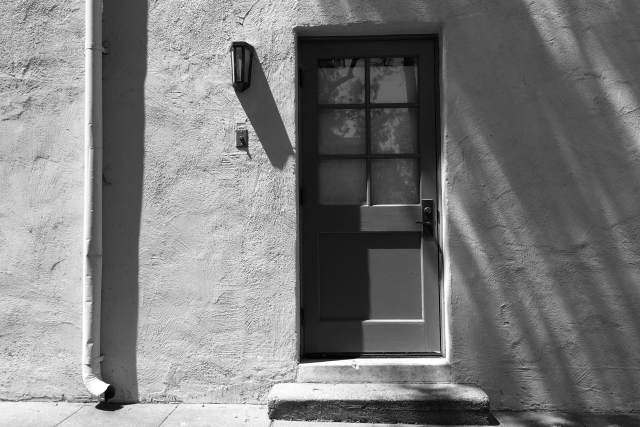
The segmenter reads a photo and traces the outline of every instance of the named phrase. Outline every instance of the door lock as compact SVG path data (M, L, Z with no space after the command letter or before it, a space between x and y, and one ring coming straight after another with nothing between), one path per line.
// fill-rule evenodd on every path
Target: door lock
M434 209L434 201L431 199L423 199L421 203L422 207L422 221L416 221L417 224L422 224L423 230L423 237L434 237L434 219L433 215Z

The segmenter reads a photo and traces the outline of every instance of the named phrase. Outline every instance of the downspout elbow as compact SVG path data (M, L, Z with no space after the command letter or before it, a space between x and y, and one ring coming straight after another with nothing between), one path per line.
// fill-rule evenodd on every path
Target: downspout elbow
M100 371L100 361L87 364L83 362L82 371L84 385L92 396L99 397L103 395L105 401L109 400L115 396L115 388L114 386L103 381Z

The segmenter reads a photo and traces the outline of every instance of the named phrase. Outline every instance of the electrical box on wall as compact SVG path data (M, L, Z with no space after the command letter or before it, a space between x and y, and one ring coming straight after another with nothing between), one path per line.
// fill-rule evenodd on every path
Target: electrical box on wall
M248 130L244 129L236 129L235 133L235 137L236 147L247 147L248 145Z

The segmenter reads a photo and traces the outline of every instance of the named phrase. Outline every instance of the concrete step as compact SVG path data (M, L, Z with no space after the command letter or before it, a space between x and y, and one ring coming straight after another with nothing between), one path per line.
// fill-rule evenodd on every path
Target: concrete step
M404 383L350 384L298 383L275 384L270 393L268 399L268 408L269 418L277 420L389 423L452 425L490 425L492 418L489 409L489 398L478 386L465 384L410 384Z

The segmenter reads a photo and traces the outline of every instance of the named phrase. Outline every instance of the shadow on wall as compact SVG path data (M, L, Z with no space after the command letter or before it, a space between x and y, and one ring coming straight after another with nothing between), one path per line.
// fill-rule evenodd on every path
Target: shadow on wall
M271 164L280 170L284 168L289 158L295 154L274 98L256 52L253 61L251 86L243 92L235 92ZM247 152L251 149L251 140Z
M602 8L586 6L579 10L574 3L560 0L547 2L464 3L439 7L433 19L445 21L444 52L445 57L443 136L446 161L452 302L452 361L455 381L477 383L490 395L494 409L637 410L639 387L640 286L640 175L639 118L640 4L631 0L620 0ZM343 0L339 2L315 2L330 17L342 12L357 19L361 1ZM388 4L368 2L366 20L387 14ZM429 6L409 1L392 5L396 8L422 8L428 21Z
M138 320L138 302L139 242L144 154L145 115L144 98L144 88L147 69L147 19L148 7L146 1L104 2L104 30L105 44L111 52L104 57L103 76L104 107L103 252L102 352L107 356L101 366L104 378L116 387L116 395L112 402L138 402L138 385L136 355Z

